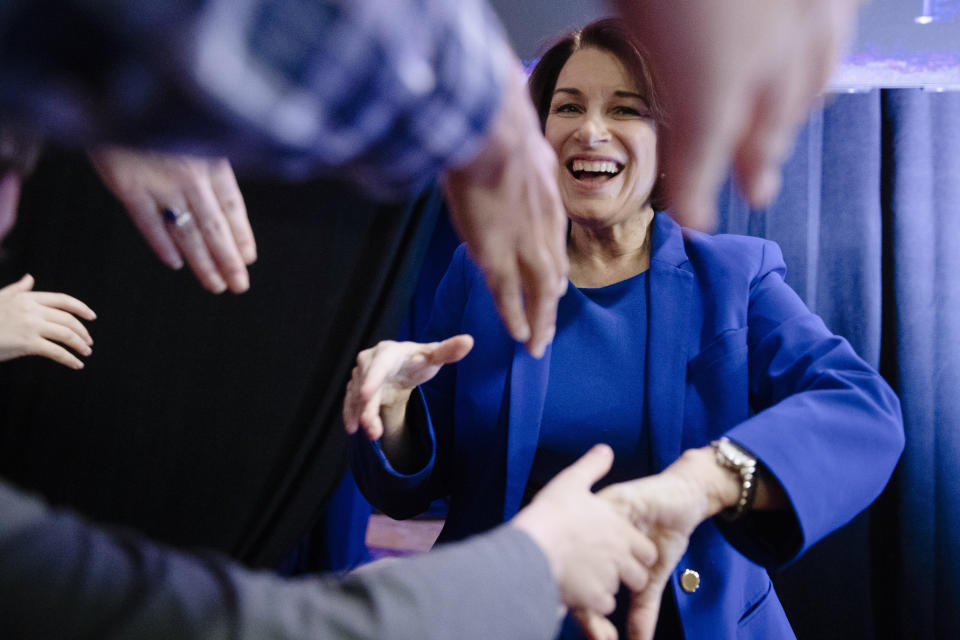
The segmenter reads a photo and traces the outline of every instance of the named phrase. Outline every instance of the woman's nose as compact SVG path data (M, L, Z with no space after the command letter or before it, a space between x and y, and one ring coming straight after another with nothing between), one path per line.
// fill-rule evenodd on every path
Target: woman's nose
M575 133L575 137L578 142L588 147L592 147L609 140L609 133L601 117L588 114L583 120L580 126Z

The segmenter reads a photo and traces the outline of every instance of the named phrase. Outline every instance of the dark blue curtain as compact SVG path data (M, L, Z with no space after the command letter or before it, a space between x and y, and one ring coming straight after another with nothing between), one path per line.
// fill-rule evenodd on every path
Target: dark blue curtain
M766 211L749 210L728 185L720 199L721 231L763 236L780 242L789 268L787 280L833 330L847 337L863 357L879 368L901 396L907 437L905 453L890 486L873 508L811 550L806 557L774 578L799 638L960 638L960 93L898 88L832 96L807 122L784 172L784 191Z

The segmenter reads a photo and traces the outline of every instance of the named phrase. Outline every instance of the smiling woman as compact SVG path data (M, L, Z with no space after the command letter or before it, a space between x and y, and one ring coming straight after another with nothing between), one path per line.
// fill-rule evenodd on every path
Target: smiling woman
M562 638L594 638L639 631L639 637L674 638L732 637L781 640L795 637L764 568L786 564L870 503L885 485L904 443L898 401L888 385L839 337L832 334L783 281L784 265L777 245L754 238L708 235L680 228L661 208L658 144L668 126L640 49L616 20L602 20L564 38L547 52L530 76L531 93L547 138L558 158L557 179L569 223L570 284L558 307L555 339L541 359L532 358L496 323L492 295L462 246L438 288L426 337L434 343L383 343L360 354L345 400L345 424L366 434L351 442L357 483L372 502L391 517L408 517L425 510L436 497L449 497L449 513L438 541L447 542L489 529L510 517L584 451L600 441L612 447L616 457L599 493L618 505L659 553L645 586L631 594L625 588L605 613L579 611L565 621Z
M571 225L568 243L571 280L576 286L603 287L645 271L649 263L649 233L655 210L665 209L658 178L658 132L666 121L642 52L616 21L602 20L558 42L546 53L530 76L530 90L546 136L559 159L559 186Z

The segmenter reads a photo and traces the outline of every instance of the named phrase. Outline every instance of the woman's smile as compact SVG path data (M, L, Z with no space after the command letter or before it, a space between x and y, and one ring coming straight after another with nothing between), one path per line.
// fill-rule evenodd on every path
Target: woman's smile
M618 58L607 51L587 47L572 54L559 73L546 120L545 135L559 158L560 190L567 213L573 221L602 226L616 225L639 215L646 219L650 196L657 176L657 131L642 90Z

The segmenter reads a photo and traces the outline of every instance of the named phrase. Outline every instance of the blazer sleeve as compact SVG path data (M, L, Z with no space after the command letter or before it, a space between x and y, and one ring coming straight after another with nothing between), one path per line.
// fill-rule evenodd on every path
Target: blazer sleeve
M58 511L0 481L0 618L6 635L20 639L64 637L213 640L349 638L368 639L526 638L548 640L557 632L559 597L545 556L525 533L507 524L487 534L430 553L380 566L374 564L341 578L283 579L267 572L247 570L219 556L190 554L157 545L132 532L99 528L70 513Z
M779 246L765 241L759 269L750 287L748 318L749 384L751 405L757 412L726 434L756 455L765 469L784 487L793 515L755 512L732 524L717 522L731 543L752 560L770 567L791 562L823 537L846 523L876 499L887 483L905 444L899 399L883 378L855 353L848 341L832 333L783 280L785 270Z
M411 396L407 409L407 428L417 431L425 453L425 464L420 469L408 474L401 473L394 469L385 455L379 442L371 442L359 431L350 438L350 462L358 487L371 504L393 518L400 519L409 518L425 511L433 500L449 494L449 464L451 456L457 366L449 365L441 368L436 377L417 389ZM449 267L438 287L426 334L426 341L442 340L461 332L462 318L475 269L467 258L465 245L461 245L456 251Z

